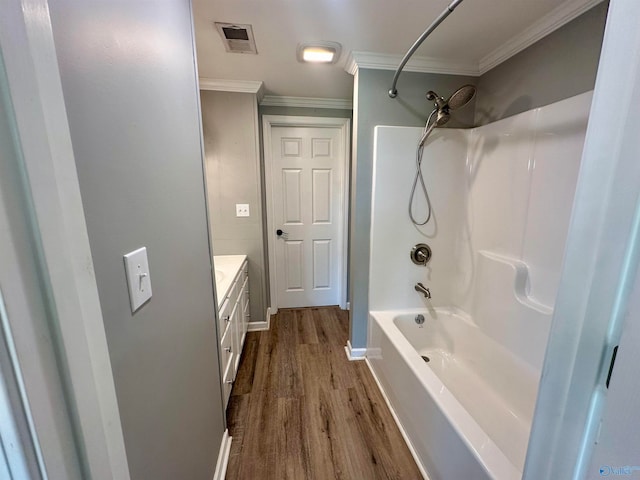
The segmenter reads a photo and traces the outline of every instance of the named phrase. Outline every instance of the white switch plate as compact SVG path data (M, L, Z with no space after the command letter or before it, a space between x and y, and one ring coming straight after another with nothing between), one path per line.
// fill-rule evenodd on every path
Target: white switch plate
M249 209L249 204L236 204L236 216L239 217L248 217L250 216Z
M124 260L129 292L132 313L134 312L147 301L151 298L152 294L148 261L146 247L143 247L124 255Z

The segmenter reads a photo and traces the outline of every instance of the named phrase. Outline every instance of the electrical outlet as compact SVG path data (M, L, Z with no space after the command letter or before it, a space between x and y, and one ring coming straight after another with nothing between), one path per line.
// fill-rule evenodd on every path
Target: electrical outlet
M249 204L236 204L236 217L249 217L250 215L249 208Z

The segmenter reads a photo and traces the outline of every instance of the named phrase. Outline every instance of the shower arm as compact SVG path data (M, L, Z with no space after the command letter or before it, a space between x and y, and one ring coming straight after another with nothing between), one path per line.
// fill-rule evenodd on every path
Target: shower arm
M407 62L427 37L446 19L463 0L453 0L451 3L421 35L415 42L407 52L400 63L394 75L391 87L388 93L390 98L395 98L397 95L396 85L400 75Z

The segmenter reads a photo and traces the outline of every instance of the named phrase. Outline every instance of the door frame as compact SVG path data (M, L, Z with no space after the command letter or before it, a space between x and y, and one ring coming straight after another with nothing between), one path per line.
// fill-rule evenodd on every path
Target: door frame
M598 438L609 391L606 386L615 346L620 342L623 326L633 293L633 285L640 258L640 167L637 156L640 146L637 130L640 108L638 85L640 81L640 34L637 27L640 11L638 0L612 0L609 9L566 246L560 283L539 388L523 476L523 480L559 478L576 480L596 476L596 472L587 472ZM619 395L633 393L633 385L615 385ZM611 108L611 92L616 92L616 103L620 108ZM618 351L618 357L624 358L625 351ZM612 381L616 380L616 370L612 370Z
M44 264L45 274L50 288L51 316L49 320L56 331L62 361L55 365L65 382L70 411L58 411L46 416L45 397L55 379L43 378L31 362L14 365L24 384L32 385L31 392L27 387L28 411L33 412L32 437L42 451L45 478L65 469L65 459L61 449L81 460L85 474L96 480L116 478L126 480L130 478L119 411L80 191L47 0L11 0L0 3L0 45L7 78L7 89L13 108L16 140L20 147L21 158L15 160L23 171L30 193L30 209L37 232L38 252L34 252ZM41 332L30 330L23 318L8 318L4 328L5 336L10 331L17 357L31 358L41 339ZM72 423L76 437L75 445L59 445L61 425ZM40 293L46 294L43 286Z
M277 291L277 280L275 260L275 239L272 234L275 228L274 221L273 182L272 131L273 127L302 127L339 128L341 132L344 163L343 168L344 175L342 198L340 209L343 217L338 226L339 230L341 254L339 281L339 305L342 310L347 308L348 239L349 203L349 189L350 179L349 165L351 147L350 128L351 122L349 118L292 116L280 115L264 115L262 120L263 130L263 150L265 181L266 210L268 254L270 315L278 312Z

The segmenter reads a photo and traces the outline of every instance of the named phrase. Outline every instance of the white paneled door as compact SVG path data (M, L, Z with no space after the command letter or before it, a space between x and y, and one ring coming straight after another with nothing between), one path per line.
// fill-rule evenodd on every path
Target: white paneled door
M265 155L270 173L267 177L271 198L269 215L270 241L274 258L270 260L270 266L275 269L276 299L278 308L330 305L340 304L343 287L345 202L346 133L349 129L332 126L282 126L272 125L270 129L270 142L265 142L270 149L270 155Z

